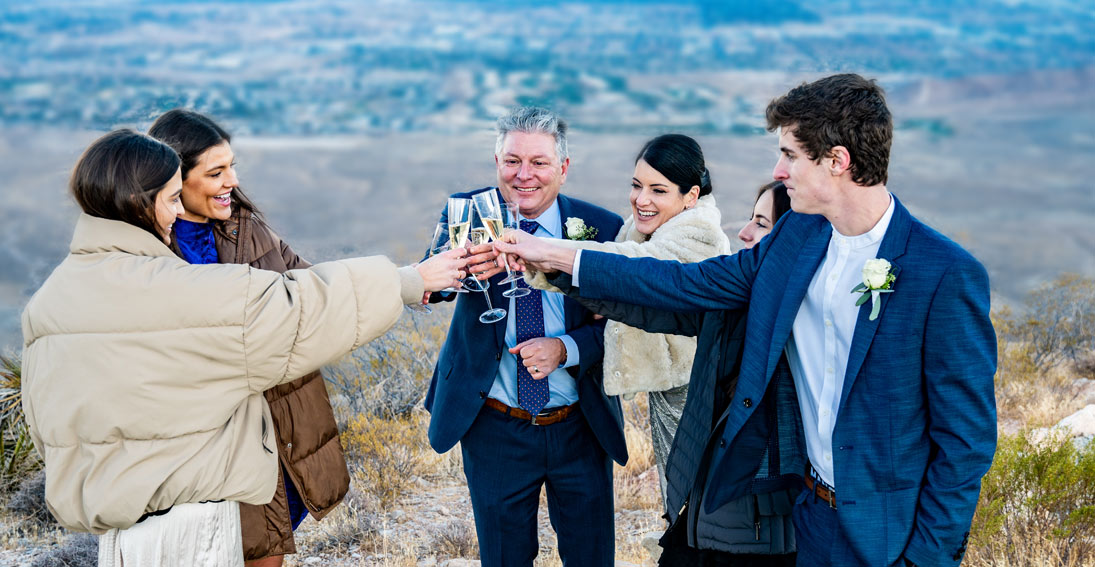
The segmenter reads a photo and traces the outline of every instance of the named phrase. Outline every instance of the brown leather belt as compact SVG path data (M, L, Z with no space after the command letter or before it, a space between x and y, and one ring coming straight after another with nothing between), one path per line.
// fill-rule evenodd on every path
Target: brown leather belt
M813 493L818 498L828 503L831 509L836 509L835 489L827 485L816 472L812 465L807 463L804 479L807 489Z
M578 410L578 404L577 402L568 406L553 408L545 410L535 416L523 409L519 408L511 407L493 398L487 398L485 402L486 406L512 417L526 421L528 421L533 425L544 426L554 424L562 421Z

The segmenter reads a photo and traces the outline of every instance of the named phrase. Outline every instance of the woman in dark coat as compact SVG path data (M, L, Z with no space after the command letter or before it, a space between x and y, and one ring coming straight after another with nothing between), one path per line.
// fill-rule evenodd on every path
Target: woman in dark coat
M794 453L796 449L779 445L788 438L777 433L801 426L797 413L776 413L775 397L795 394L789 372L776 373L788 379L773 381L774 395L765 397L766 410L755 414L769 416L767 451L756 464L754 491L715 510L704 509L701 503L718 478L707 478L713 455L718 449L725 417L733 396L739 373L746 320L744 310L703 313L671 313L634 305L577 298L585 307L608 318L652 333L671 333L699 337L686 402L666 465L666 499L670 526L659 543L664 549L658 563L662 567L724 566L787 567L795 565L795 543L791 514L794 499L801 490L801 479L781 477L769 472L781 468L771 462L781 454ZM790 207L784 183L772 182L759 189L752 217L738 235L747 248L754 247ZM557 283L570 283L565 274Z

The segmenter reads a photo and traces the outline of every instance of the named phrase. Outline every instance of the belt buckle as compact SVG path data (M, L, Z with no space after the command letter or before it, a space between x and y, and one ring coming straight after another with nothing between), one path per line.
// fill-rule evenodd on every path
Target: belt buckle
M542 425L538 421L539 419L548 417L555 414L561 410L557 408L552 409L547 411L542 411L537 414L532 416L531 421L530 419L532 425L537 426Z

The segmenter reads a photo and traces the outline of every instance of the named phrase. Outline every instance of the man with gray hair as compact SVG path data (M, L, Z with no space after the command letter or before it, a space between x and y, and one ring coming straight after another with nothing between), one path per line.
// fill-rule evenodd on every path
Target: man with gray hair
M435 294L430 301L450 300L459 294L449 332L434 372L424 406L432 413L428 436L433 449L444 453L460 442L474 514L483 566L531 566L538 552L537 515L541 487L546 486L549 514L558 538L558 550L564 565L609 566L614 564L614 520L612 460L624 464L627 458L620 401L602 393L603 320L598 321L575 301L560 294L531 289L527 296L504 298L501 273L489 243L473 248L469 268L492 283L485 293ZM569 169L566 122L550 110L520 106L499 119L495 157L498 185L451 196L466 199L487 191L496 192L500 202L518 204L522 230L547 238L585 238L591 231L596 241L611 241L622 225L622 218L600 207L558 194ZM507 306L508 316L499 324L480 323L479 315L488 309L484 294L490 294L491 304ZM576 222L580 218L586 228L581 235L566 233ZM448 222L447 210L442 210L441 222Z

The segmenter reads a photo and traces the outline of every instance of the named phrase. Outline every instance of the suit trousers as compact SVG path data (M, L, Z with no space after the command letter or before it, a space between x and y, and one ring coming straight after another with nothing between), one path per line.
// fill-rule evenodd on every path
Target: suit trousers
M796 500L792 515L798 549L797 565L805 567L851 567L859 565L866 567L875 567L866 564L849 554L852 545L839 525L838 515L839 511L831 508L829 504L804 487ZM899 561L888 567L903 567L903 561Z
M461 442L464 467L472 503L483 567L530 567L539 551L537 517L541 488L545 486L550 521L557 535L559 555L564 566L612 566L614 562L614 510L611 460L602 448L581 412L575 412L562 421L551 425L537 426L484 406Z

